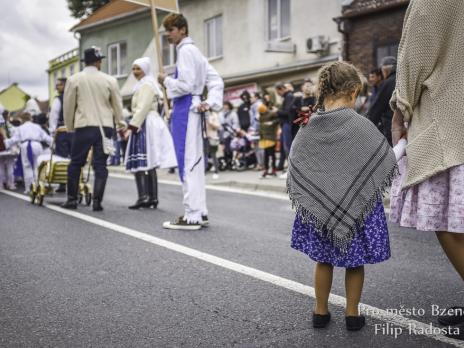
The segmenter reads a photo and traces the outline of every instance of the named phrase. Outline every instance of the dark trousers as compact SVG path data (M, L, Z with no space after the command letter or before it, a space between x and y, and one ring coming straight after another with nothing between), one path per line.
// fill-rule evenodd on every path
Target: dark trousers
M55 151L56 155L57 155L64 158L69 158L71 155L72 144L73 138L74 133L60 132L56 134L55 145Z
M269 160L271 160L272 170L273 171L275 171L276 167L276 161L275 146L273 146L264 149L264 164L266 172L268 172L269 168Z
M68 170L68 181L73 180L78 181L82 167L86 164L87 157L90 150L93 146L93 154L92 167L93 167L96 179L101 179L106 180L108 176L107 161L108 156L103 151L102 139L99 127L84 127L76 129L72 145L71 154L71 161ZM105 134L109 139L113 133L113 129L108 127L104 127Z

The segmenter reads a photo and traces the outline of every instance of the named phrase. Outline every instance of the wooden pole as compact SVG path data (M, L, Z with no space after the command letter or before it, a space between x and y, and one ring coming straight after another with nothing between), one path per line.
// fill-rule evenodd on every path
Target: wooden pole
M158 28L158 21L156 11L155 0L150 0L151 6L151 13L155 44L156 56L159 68L159 73L164 73L164 67L161 50L160 39ZM165 87L161 85L162 89L164 98L164 102L165 116L168 120L170 116L169 111L169 106L167 94Z

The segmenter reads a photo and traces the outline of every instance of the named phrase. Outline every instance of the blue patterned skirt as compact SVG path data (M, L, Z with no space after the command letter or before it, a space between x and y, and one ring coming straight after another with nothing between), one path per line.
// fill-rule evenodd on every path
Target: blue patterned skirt
M387 223L382 201L379 201L376 206L366 220L363 230L358 232L353 240L347 252L343 253L338 249L332 245L328 239L317 232L313 223L303 223L298 215L295 218L292 234L291 247L304 253L316 262L327 263L339 267L351 268L361 266L365 264L372 264L382 262L391 257Z
M148 162L147 146L146 129L145 121L137 133L132 133L129 138L128 145L126 163L126 170L134 172L140 170L147 170Z

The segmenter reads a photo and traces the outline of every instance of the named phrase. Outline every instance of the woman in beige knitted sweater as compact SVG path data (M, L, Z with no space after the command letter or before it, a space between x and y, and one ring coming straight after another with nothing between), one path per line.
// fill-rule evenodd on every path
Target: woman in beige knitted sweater
M462 54L464 50L464 2L460 0L413 0L410 4L406 14L399 51L396 89L391 100L391 106L395 110L392 127L393 143L397 144L400 138L406 137L408 141L407 154L400 163L400 188L392 187L391 220L407 227L412 227L418 230L435 232L444 251L460 276L464 281L464 70L462 66ZM461 325L460 335L453 338L464 339L464 307L459 307L455 314L437 318L442 325Z

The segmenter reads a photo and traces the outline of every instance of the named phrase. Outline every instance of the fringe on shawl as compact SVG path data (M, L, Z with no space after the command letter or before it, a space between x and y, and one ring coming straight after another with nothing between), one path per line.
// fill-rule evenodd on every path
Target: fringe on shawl
M339 249L342 254L346 254L348 251L352 241L358 231L362 231L367 218L372 212L376 206L378 201L382 200L387 189L391 186L394 179L399 173L398 165L395 164L380 187L375 192L365 205L360 215L356 220L355 224L351 227L348 234L344 236L340 236L335 233L335 231L329 232L325 229L325 221L322 221L300 204L297 199L293 197L290 189L291 181L291 175L288 176L287 185L287 192L292 204L292 208L296 210L296 214L301 218L302 222L306 224L312 222L314 225L318 234L328 239L332 245Z

